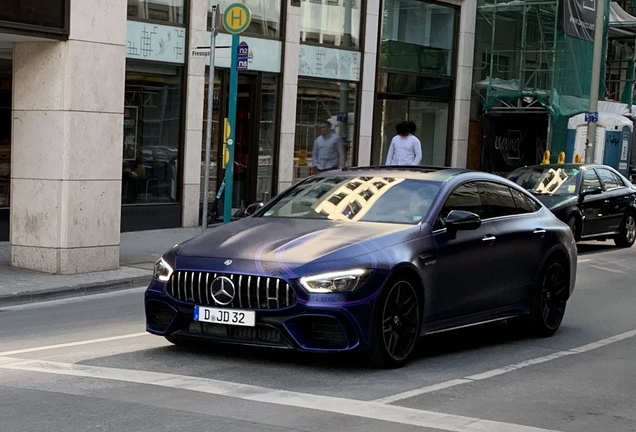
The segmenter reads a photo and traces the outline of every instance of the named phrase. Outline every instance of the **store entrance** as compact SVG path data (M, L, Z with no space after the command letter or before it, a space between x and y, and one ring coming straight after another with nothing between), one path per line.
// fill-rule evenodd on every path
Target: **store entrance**
M258 75L240 74L237 89L237 96L235 132L234 167L232 204L233 209L240 209L256 201L259 145L259 130L258 119L260 118L259 105L260 84ZM228 117L229 84L225 93L225 112L224 117ZM222 168L218 174L219 178L223 178L225 173ZM229 71L225 81L229 83ZM219 161L219 168L224 165Z

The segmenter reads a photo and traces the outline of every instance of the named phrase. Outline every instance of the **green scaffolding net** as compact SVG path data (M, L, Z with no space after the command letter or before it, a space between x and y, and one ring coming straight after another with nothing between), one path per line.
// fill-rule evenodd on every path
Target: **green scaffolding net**
M508 1L478 0L475 42L475 89L479 94L484 112L497 108L523 109L528 107L545 108L551 119L551 145L554 155L564 149L567 132L567 120L573 115L588 111L594 42L566 33L568 21L572 21L571 9L578 0L516 0ZM602 79L599 85L599 98L605 94L605 86ZM606 23L610 3L606 1ZM603 40L607 39L607 31L605 27ZM602 69L600 76L605 76Z

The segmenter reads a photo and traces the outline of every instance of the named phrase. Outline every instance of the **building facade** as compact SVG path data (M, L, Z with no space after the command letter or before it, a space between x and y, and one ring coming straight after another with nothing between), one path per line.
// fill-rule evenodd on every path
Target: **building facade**
M224 125L228 110L231 36L222 30L216 37L214 80L208 82L209 57L192 55L194 48L209 47L212 2L195 0L15 0L15 6L0 12L0 238L11 242L11 265L54 273L73 273L117 268L119 261L119 234L123 231L199 225L203 198L205 135L209 88L212 84L212 133L209 188L212 201L224 176ZM236 1L251 8L251 23L239 38L249 51L247 68L238 71L233 200L233 208L265 200L313 173L311 155L321 122L328 121L344 143L347 166L383 163L397 122L408 119L416 123L423 148L423 164L466 166L476 0L437 2L417 0L218 0L220 12Z

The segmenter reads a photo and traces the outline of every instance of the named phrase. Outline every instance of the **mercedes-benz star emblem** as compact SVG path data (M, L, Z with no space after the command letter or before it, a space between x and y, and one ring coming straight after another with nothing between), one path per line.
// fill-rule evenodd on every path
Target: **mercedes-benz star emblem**
M233 261L229 259L227 260L225 260L224 263L226 266L230 266L228 265L232 264Z
M231 279L225 276L219 276L212 281L210 288L212 296L217 304L223 305L227 305L231 303L234 298L235 294L235 288L234 284Z

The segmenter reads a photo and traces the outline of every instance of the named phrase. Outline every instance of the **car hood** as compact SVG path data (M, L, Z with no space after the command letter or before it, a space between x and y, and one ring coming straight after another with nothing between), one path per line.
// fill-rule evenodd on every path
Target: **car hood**
M562 208L577 204L578 198L577 196L562 196L546 195L536 194L535 197L540 201L548 208L553 211L558 210Z
M355 223L326 220L312 220L281 218L247 218L227 224L218 225L178 246L176 250L178 258L192 257L213 258L294 264L301 264L324 259L332 260L352 258L367 253L371 253L408 240L419 233L419 226L395 224L359 222Z

